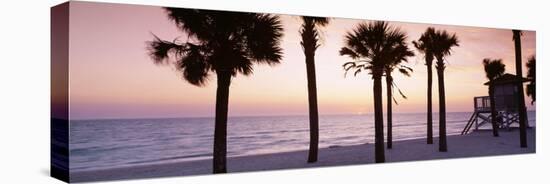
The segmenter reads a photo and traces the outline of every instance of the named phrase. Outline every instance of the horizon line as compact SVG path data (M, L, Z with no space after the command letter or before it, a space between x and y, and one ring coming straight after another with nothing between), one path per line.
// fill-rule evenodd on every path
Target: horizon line
M156 117L150 116L152 117L134 117L136 118L128 117L111 117L89 118L83 118L71 119L69 116L69 121L72 120L80 121L99 120L126 120L149 119L170 119L193 118L197 118L195 119L204 118L215 118L215 116L185 116L163 117ZM244 115L228 116L228 118L232 118L253 117L281 117L302 116L310 116L307 114L276 114L272 115L266 114L259 114L257 115ZM363 116L374 115L374 113L363 113L359 114L355 113L330 113L328 114L319 114L319 116L339 116L344 115ZM395 114L424 114L427 112L402 112L400 113L392 113ZM455 111L453 112L446 112L449 113L474 113L470 111ZM536 110L527 110L527 112L536 112ZM431 114L437 114L440 112L434 112Z

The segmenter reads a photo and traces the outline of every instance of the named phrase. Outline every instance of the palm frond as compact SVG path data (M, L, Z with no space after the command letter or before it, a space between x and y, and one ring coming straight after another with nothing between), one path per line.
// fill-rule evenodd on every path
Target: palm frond
M371 71L370 73L376 73L376 75L383 75L382 70L387 67L391 68L403 61L407 62L407 57L414 56L414 53L408 49L405 42L407 34L398 28L390 26L387 22L382 21L368 22L359 23L353 30L348 32L345 36L345 46L340 49L339 53L343 56L347 56L355 60L362 59L368 62L362 67Z
M528 68L527 74L527 78L532 79L532 80L536 78L536 57L534 55L529 58L527 63L526 64L527 70Z
M322 27L328 25L328 24L330 21L330 19L325 17L321 17L307 16L301 16L301 19L305 22L310 22L317 26L321 26Z
M184 32L190 36L196 37L202 40L207 40L213 38L213 33L210 31L213 27L212 15L216 11L206 10L191 9L179 8L164 8L167 14L169 19L173 21L180 30Z
M234 76L238 73L242 74L246 76L251 75L253 72L253 65L251 62L251 60L245 57L243 56L245 55L235 55L239 58L234 58L234 60L236 63L234 65L234 70L232 73L233 77Z
M202 46L192 44L188 44L188 49L186 53L176 64L176 69L183 72L183 78L190 83L197 86L202 86L206 85L211 67L207 61L208 59L203 50Z
M354 73L354 76L358 76L356 75L362 71L362 68L358 68Z
M365 31L367 24L360 24L356 29L351 32L348 32L345 37L346 42L345 44L348 49L354 51L354 54L355 53L361 57L362 57L366 58L371 56L370 50L369 49L365 42L363 35L367 33L361 32L361 30Z
M435 49L434 47L433 38L435 34L435 28L431 27L428 27L424 33L423 33L419 39L412 42L414 46L419 52L424 54L424 58L426 62L425 64L430 66L434 56L433 55Z
M482 60L484 68L486 75L486 76L489 80L493 80L503 75L505 71L505 66L502 62L502 59L494 59L486 58Z
M248 58L253 62L272 64L277 64L282 58L282 49L279 45L283 35L283 28L279 17L275 15L250 13L216 11L178 8L165 8L169 19L175 22L179 29L184 32L189 36L195 37L198 41L209 47L217 52L228 52L222 50L237 48L239 54L243 54L243 56L223 56L226 58ZM222 65L229 68L238 67L243 68L239 65L223 64ZM241 62L227 61L238 64ZM216 61L217 65L222 61Z
M404 94L394 81L392 83L394 87L398 90L399 94L405 99L407 99L407 95L406 97Z
M400 68L402 68L408 71L409 72L413 72L414 70L410 67L404 65L400 65Z
M451 54L452 50L452 47L456 46L460 46L459 41L456 35L457 34L449 34L447 31L443 30L437 30L433 36L433 50L434 55L438 58L438 62L442 62L444 57Z
M342 65L342 66L346 71L354 67L356 67L357 63L356 65L356 62L347 62Z
M342 66L345 72L344 73L344 77L346 77L348 72L353 69L355 69L354 74L354 76L365 70L369 70L371 69L371 65L369 65L367 61L363 60L360 60L358 61L347 62L342 65Z
M391 88L392 94L394 94L395 89L397 89L398 92L402 98L407 99L407 98L397 85L392 79L391 86ZM393 96L392 97L393 101L396 105L400 105L399 104L396 98L395 99L395 95L391 95Z
M512 40L515 41L517 39L522 39L520 38L523 34L523 31L519 30L514 30L516 29L512 30L513 32L513 36Z
M339 50L340 55L344 56L345 55L346 55L353 59L357 59L360 58L359 54L354 51L351 49L347 47L342 47L340 51Z
M154 38L154 40L152 41L146 42L149 56L152 58L155 64L169 64L168 60L171 54L182 55L185 49L185 46L176 43L176 40L173 42L162 40L160 38L153 34Z
M354 62L347 62L342 65L342 66L345 72L344 73L344 77L346 77L349 70L351 70L353 68L358 68L356 63Z
M266 14L258 14L254 16L254 20L250 23L249 27L243 28L246 35L246 39L244 40L246 43L248 52L251 59L256 62L270 64L268 65L278 64L282 58L282 49L280 46L280 42L283 36L283 27L281 22L279 16Z
M393 102L397 105L399 105L398 101L396 100L395 96L392 96Z
M398 71L404 75L408 77L412 76L411 75L409 71L405 69L401 68L400 67Z
M319 41L319 35L314 22L311 19L302 17L302 18L304 22L301 27L299 31L299 32L301 36L302 40L300 43L301 44L302 48L306 54L314 54L316 49L320 46Z

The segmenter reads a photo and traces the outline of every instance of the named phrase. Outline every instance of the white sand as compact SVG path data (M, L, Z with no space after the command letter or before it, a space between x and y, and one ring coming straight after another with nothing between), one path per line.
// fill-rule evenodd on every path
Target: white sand
M500 137L493 137L491 131L480 131L462 136L458 135L452 136L448 136L448 152L438 152L438 143L435 137L433 145L427 145L424 139L397 141L393 144L394 148L390 150L386 149L386 162L412 161L437 159L503 155L529 153L535 153L536 148L535 141L535 128L530 128L527 133L528 143L528 148L520 148L519 143L519 130L505 131L500 131ZM306 163L307 157L307 151L300 151L270 154L236 157L228 158L228 172L232 173L236 172L270 170L296 168L304 168L324 166L335 166L359 164L367 164L374 163L374 144L366 144L353 146L326 148L319 149L319 155L318 162L313 164ZM209 158L208 160L191 161L167 164L150 165L92 171L71 172L71 182L145 178L154 177L180 176L204 174L210 174L212 162Z

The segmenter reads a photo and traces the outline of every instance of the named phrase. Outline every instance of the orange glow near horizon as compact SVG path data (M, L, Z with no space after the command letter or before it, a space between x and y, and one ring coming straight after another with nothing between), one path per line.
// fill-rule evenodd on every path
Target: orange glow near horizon
M72 2L70 32L70 93L71 117L75 119L163 117L214 116L216 82L214 73L206 87L197 87L185 82L172 67L155 65L147 55L145 42L153 39L152 33L166 40L185 37L167 17L160 7L146 6ZM248 77L240 75L233 79L230 90L229 109L229 116L256 115L287 115L308 114L306 70L298 32L302 20L295 16L280 15L284 26L284 38L281 44L284 54L281 64L273 66L261 65L254 66L254 74ZM448 64L445 74L447 105L447 112L472 111L473 96L487 96L487 87L483 85L486 80L482 64L483 58L501 58L506 66L506 72L515 74L514 48L511 30L486 28L390 22L390 25L398 27L407 33L409 43L418 38L425 29L430 26L457 34L461 46L453 49L453 54L447 58ZM372 114L372 79L367 73L345 77L341 64L352 60L337 53L343 45L343 35L364 20L344 19L331 19L330 24L322 29L322 45L316 52L316 65L319 108L320 114ZM424 112L426 108L426 68L422 54L416 52L417 56L409 58L409 65L415 70L411 77L405 77L398 73L394 74L396 83L409 99L397 98L400 105L394 105L394 113ZM522 41L523 63L535 53L535 31L524 31ZM433 107L437 111L437 79L434 68ZM530 104L531 98L526 96L526 103L529 110L534 110L535 106ZM527 69L523 64L524 77Z

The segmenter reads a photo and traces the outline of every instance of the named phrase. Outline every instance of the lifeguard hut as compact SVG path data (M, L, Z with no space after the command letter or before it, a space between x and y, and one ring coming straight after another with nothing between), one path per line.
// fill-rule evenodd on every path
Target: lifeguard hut
M489 86L494 85L494 91L495 107L497 114L497 124L499 128L510 129L512 124L517 123L519 124L519 105L526 105L524 104L518 104L518 98L519 92L517 85L518 80L516 75L507 73L492 81L483 84ZM463 135L468 133L474 125L474 130L478 130L482 126L486 124L491 124L491 105L489 96L479 96L474 98L474 111L463 130L461 133ZM522 83L528 81L528 79L522 78Z

